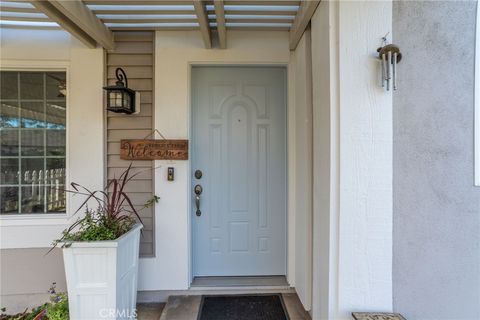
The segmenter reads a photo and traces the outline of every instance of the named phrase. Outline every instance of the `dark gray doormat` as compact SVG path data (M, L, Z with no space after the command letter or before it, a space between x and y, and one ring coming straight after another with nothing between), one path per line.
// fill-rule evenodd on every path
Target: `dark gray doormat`
M198 320L289 320L281 294L269 294L267 295L234 295L212 296L203 296L201 302Z

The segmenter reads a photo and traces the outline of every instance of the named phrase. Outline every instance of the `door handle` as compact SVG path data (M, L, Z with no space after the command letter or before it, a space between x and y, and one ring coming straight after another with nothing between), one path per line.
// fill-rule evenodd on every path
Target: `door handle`
M203 189L201 185L197 184L194 188L195 198L196 211L196 215L199 217L201 216L200 203L200 196L203 191Z

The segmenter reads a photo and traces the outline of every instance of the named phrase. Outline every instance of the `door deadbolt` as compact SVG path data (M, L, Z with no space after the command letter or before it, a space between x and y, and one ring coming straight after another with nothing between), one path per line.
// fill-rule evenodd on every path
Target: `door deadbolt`
M203 174L201 170L197 169L194 174L195 178L197 179L201 179Z

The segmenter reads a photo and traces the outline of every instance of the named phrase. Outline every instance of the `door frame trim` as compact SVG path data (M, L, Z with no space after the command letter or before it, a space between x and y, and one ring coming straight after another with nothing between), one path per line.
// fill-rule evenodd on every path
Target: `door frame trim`
M291 287L294 287L295 243L295 226L293 208L291 210L290 206L293 202L294 188L293 180L290 178L293 171L293 161L290 160L294 133L295 129L295 125L290 116L292 110L294 106L290 101L293 91L290 80L291 74L291 70L288 62L282 63L248 62L242 62L234 61L230 62L224 61L220 62L214 61L188 61L188 82L187 86L188 94L188 99L187 103L189 107L188 117L187 121L188 125L188 138L191 142L192 136L192 114L193 108L191 91L192 89L192 68L196 66L209 67L207 66L218 67L282 67L286 70L285 86L286 98L285 96L286 106L286 134L286 192L287 196L286 203L286 276L287 281ZM192 209L192 201L188 201L187 207L188 209L188 216L187 220L188 226L188 249L189 263L188 267L189 273L188 275L189 281L188 287L190 288L194 278L193 271L193 236ZM187 198L191 200L192 170L192 156L189 157L187 168L188 172L187 185ZM189 143L189 154L192 155L192 143Z

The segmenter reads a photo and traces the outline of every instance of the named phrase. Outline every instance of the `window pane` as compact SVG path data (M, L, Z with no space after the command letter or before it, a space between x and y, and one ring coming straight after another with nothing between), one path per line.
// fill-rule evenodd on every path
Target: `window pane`
M5 214L18 213L19 193L19 188L17 187L0 187L0 214Z
M13 129L3 129L5 130L0 130L1 146L0 152L0 156L18 156L19 144L19 130Z
M0 184L18 184L19 182L18 176L19 177L18 159L0 159L0 165L1 169L0 176Z
M45 74L41 72L21 72L20 75L20 99L29 99L44 100L44 85L43 79Z
M18 103L16 102L2 102L0 105L0 128L10 128L19 127L19 110Z
M21 126L24 128L45 128L45 121L44 102L21 102Z
M33 186L22 187L21 201L22 205L21 212L26 214L33 213L41 213L45 212L44 203L44 197L45 187L41 185L31 185Z
M65 184L65 159L63 158L54 158L52 159L47 159L47 169L50 173L50 179L52 183L57 183L56 181L58 180L58 184ZM52 174L54 173L55 175Z
M46 116L47 124L47 128L52 129L65 129L66 125L66 111L65 102L47 102Z
M66 92L66 74L63 72L47 72L46 75L46 100L65 100Z
M65 187L66 181L65 177L66 135L66 72L0 72L0 85L1 89L0 104L0 136L1 140L0 157L0 214L7 213L45 213L65 212L66 197Z
M38 130L21 130L21 152L22 156L44 156L44 130Z
M47 159L47 167L48 177L46 178L47 192L47 212L65 212L65 200L66 196L65 187L65 159L60 159L57 158L53 159Z
M44 158L23 158L21 161L21 183L25 185L29 184L34 185L39 185L44 184Z
M56 213L66 212L66 197L65 186L63 185L53 185L47 188L47 212L58 212Z
M1 74L0 79L1 94L0 99L4 100L7 99L18 99L18 72L1 71L0 74Z
M47 130L46 134L47 136L47 156L65 156L65 139L66 135L64 130Z

